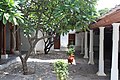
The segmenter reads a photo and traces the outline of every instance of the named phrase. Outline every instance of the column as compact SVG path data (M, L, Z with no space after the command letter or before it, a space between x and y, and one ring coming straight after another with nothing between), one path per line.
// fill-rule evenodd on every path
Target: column
M2 43L3 43L2 40L3 42L2 38L3 40L2 32L2 23L0 21L0 57L1 59L2 51L2 46L3 48Z
M13 54L13 45L14 47L13 35L14 26L13 26L11 22L9 28L10 26L10 54Z
M83 47L84 41L84 32L81 32L81 53L79 54L84 54L84 45Z
M106 74L104 72L104 27L99 27L100 31L99 42L99 71L97 73L98 76L106 76Z
M8 55L6 53L6 27L7 26L3 25L3 52L1 56L1 59L7 59L8 57Z
M113 26L113 41L112 54L112 61L111 74L111 80L118 80L118 75L119 77L118 70L118 49L119 35L119 27L120 23L114 23L112 24Z
M93 30L90 30L90 40L89 53L89 59L88 64L94 64L94 60L92 59L94 59L93 52Z
M19 50L19 30L17 26L15 26L17 31L16 32L16 50Z
M21 41L20 28L17 27L19 26L15 26L16 34L15 33L16 41L16 48L17 52L19 50L21 50L21 45L22 45Z
M88 45L87 40L87 36L88 32L86 30L85 35L85 49L84 47L85 51L84 49L85 53L84 58L88 58L88 48L87 43Z

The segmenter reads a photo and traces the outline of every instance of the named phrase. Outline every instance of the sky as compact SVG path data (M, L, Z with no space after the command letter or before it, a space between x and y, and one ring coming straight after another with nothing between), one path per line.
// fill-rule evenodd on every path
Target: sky
M96 5L97 10L103 9L106 8L110 8L110 9L115 7L115 6L120 4L120 0L98 0L97 7Z

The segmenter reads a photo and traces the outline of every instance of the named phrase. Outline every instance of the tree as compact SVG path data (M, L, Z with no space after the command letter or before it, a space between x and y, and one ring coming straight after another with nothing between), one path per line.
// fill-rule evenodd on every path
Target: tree
M70 31L68 30L72 30L76 29L77 30L81 28L86 28L92 20L93 21L94 21L96 14L96 10L94 6L95 6L96 2L96 0L90 0L92 1L86 0L87 1L81 0L46 0L27 0L24 5L22 5L21 9L24 14L25 22L25 24L23 28L24 32L24 33L28 39L30 46L28 53L26 53L24 57L21 57L22 62L24 66L23 65L24 74L27 74L28 70L27 69L27 64L26 62L29 57L31 53L34 49L37 42L43 39L46 43L48 40L48 44L52 45L54 45L49 43L52 43L53 38L57 35L65 34L66 33ZM44 36L38 37L38 31L42 32ZM34 34L34 35L31 34L35 33ZM46 46L48 46L47 44Z
M17 25L19 21L22 22L23 22L22 16L21 12L19 10L21 10L24 15L24 25L20 25L24 32L24 34L27 38L29 42L30 46L28 51L26 54L22 55L21 48L19 48L19 51L13 51L20 57L22 64L23 70L23 74L28 74L27 61L29 57L34 49L37 42L44 39L45 42L52 43L53 38L58 35L65 34L71 30L75 30L73 29L79 30L87 27L91 21L94 21L96 14L95 6L96 2L96 0L90 0L92 1L86 0L27 0L24 2L21 0L21 4L18 4L21 6L13 6L17 1L14 2L14 0L3 0L0 2L2 6L2 3L5 2L5 6L7 4L8 8L6 6L2 7L0 9L7 13L8 11L11 15L12 13L12 20L10 16L9 17L5 17L2 15L2 19L1 19L5 25L7 22L5 21L9 21L14 23L13 24ZM39 37L38 38L38 33L39 31L43 33L43 36ZM20 13L20 14L16 16L16 15L18 12L19 11ZM9 3L10 5L12 7L9 7ZM17 8L20 7L20 9ZM9 9L9 11L6 10ZM0 13L1 14L3 14L4 13ZM21 47L21 45L18 46ZM14 16L13 14L14 11ZM19 1L20 3L20 0Z
M16 1L16 2L13 0L1 0L0 3L0 21L1 27L7 27L5 26L7 25L5 24L9 24L9 26L6 26L8 27L11 29L13 28L14 30L13 26L20 25L22 23L24 23L23 16L23 15L19 9L19 4L18 6L19 2L20 1ZM16 32L17 31L12 30L15 32L12 32L13 38L15 39L15 36L14 36ZM14 41L13 45L14 43L14 48L15 50L15 45L16 45L15 41Z
M5 25L9 22L15 25L19 25L18 21L19 22L23 22L22 23L24 22L22 18L23 18L22 14L23 15L19 9L18 11L18 6L19 8L18 3L19 2L14 2L14 0L1 0L0 3L0 22L1 20L4 25Z
M2 26L0 27L4 26L2 27L6 27L6 23L7 24L11 25L8 27L19 25L19 27L21 23L24 23L23 16L23 15L19 9L19 4L18 6L19 2L20 1L8 0L1 0L0 3L0 19L1 23L0 23ZM12 32L12 33L14 40L14 44L13 42L14 46L14 53L19 53L15 51L15 44L16 46L15 39L15 35L16 31Z
M105 15L108 11L109 12L110 9L106 8L99 10L98 12L100 15L101 16Z
M47 35L51 34L52 35L59 34L57 35L63 34L69 32L69 30L74 30L72 29L80 30L78 29L83 28L89 25L89 23L95 19L95 13L96 13L94 5L96 4L96 0L89 1L89 0L88 1L86 0L87 1L81 0L82 1L74 0L61 0L57 1L59 0L50 1L46 0L47 1L38 0L34 1L36 0L31 0L31 2L29 2L29 4L30 6L25 7L30 11L26 13L31 15L31 20L32 18L31 22L38 25L42 25L41 31L45 37L45 35ZM50 49L51 48L53 44L53 39L54 41L53 37L49 37L51 38L44 39L45 44L45 48L44 50L46 54L47 54ZM29 19L30 21L30 18L26 18ZM33 20L34 18L34 22Z

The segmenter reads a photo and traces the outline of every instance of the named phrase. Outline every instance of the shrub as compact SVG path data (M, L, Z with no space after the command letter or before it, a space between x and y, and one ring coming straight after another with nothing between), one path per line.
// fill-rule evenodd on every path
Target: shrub
M72 47L68 49L67 54L70 55L74 55L75 51L74 47Z
M60 61L55 62L54 65L54 69L57 75L57 80L67 80L69 72L68 74L68 63L64 63L66 62L60 60Z

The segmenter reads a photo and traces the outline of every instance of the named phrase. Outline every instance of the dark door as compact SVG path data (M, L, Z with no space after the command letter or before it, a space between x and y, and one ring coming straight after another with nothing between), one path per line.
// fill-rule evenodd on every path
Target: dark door
M69 42L68 40L69 46L71 44L75 45L75 34L69 34Z
M60 36L58 36L54 38L54 49L60 49Z

